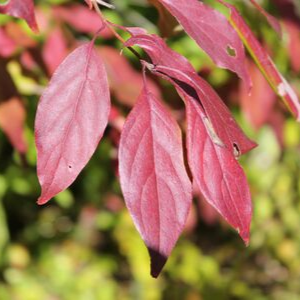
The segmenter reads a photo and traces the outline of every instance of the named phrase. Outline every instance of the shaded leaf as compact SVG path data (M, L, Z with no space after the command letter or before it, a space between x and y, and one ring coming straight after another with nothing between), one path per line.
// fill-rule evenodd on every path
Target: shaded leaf
M159 14L159 18L158 25L160 32L163 37L169 37L173 35L174 35L174 31L176 26L178 26L178 22L159 1L160 0L148 0L149 3L156 7L157 10Z
M38 107L35 124L35 128L36 144L38 153L37 164L37 170L39 179L42 189L42 193L38 201L39 204L44 204L51 198L68 187L75 179L91 157L95 150L102 136L108 121L110 106L110 101L108 84L106 76L106 72L102 61L93 48L93 41L78 48L70 54L58 68L54 74L47 88L44 92Z
M151 273L154 278L158 276L172 250L186 222L192 199L191 184L186 172L183 159L182 144L180 129L170 114L149 91L146 85L135 106L126 121L122 132L119 151L119 168L121 185L127 206L137 228L149 250L151 258Z

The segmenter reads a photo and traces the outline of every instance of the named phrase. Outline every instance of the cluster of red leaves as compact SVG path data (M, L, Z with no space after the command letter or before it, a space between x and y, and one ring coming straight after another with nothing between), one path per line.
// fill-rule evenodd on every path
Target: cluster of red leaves
M40 100L35 121L35 135L38 154L37 171L42 190L38 203L44 204L57 194L69 187L90 159L103 135L108 122L116 125L115 108L111 111L110 92L125 104L134 106L123 126L123 120L117 126L121 133L119 145L119 172L121 185L126 204L136 226L147 246L151 257L151 274L157 278L186 223L192 200L192 181L188 173L188 168L196 188L211 206L238 232L244 241L248 245L252 210L250 192L244 172L237 160L239 156L251 150L257 145L246 137L223 102L207 82L201 78L186 59L168 47L164 40L157 35L149 34L142 28L118 28L127 32L132 36L124 43L124 47L140 46L152 61L140 60L143 67L143 74L137 73L117 51L107 46L100 48L94 46L96 35L92 41L79 46L68 55L69 49L60 26L51 28L41 56L45 68L52 77ZM244 44L276 94L282 98L296 118L300 119L300 108L297 96L276 68L270 57L234 6L222 0L217 0L230 10L231 15L229 21L222 14L203 3L196 0L150 0L158 8L162 18L172 19L172 25L166 31L172 30L177 21L187 33L210 56L217 66L231 70L243 79L242 104L253 118L251 109L262 102L249 106L248 94L252 87L253 96L262 98L261 85L266 86L253 64L247 61ZM101 34L110 38L112 33L108 28L113 26L93 11L78 5L54 8L55 17L81 31L89 33L102 29ZM146 77L146 70L172 83L185 104L186 112L186 130L187 168L185 161L181 131L175 119L161 101L161 94L155 83ZM14 91L7 97L10 101L0 105L0 124L20 152L25 151L24 143L20 144L15 135L21 136L21 125L25 117ZM32 0L11 0L5 5L0 6L0 12L24 19L33 30L37 31ZM19 45L10 37L6 28L0 31L0 56L9 57ZM20 114L14 127L7 126L4 115L8 105L14 106L14 114ZM281 29L276 19L263 10L255 1L251 0L255 7L263 14L274 29L281 35ZM29 50L21 57L24 65L29 68L35 63ZM267 91L264 107L271 112L275 97ZM264 116L255 116L253 123L259 126L265 122ZM288 30L292 33L300 28L286 22ZM90 9L98 7L95 1L86 1ZM292 61L295 70L299 67L299 61L294 57ZM3 74L3 78L10 79L9 74ZM284 5L285 1L281 0L278 5Z

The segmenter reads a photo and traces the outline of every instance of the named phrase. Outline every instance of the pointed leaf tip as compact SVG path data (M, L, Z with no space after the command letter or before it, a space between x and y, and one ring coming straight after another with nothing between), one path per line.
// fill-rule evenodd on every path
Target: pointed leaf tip
M129 115L122 130L119 151L119 169L121 186L127 207L133 219L135 225L151 254L151 275L156 278L164 265L184 227L192 201L192 186L186 171L183 158L183 148L180 129L178 125L166 108L144 87L135 106Z
M148 248L149 253L151 260L151 272L150 272L152 277L157 278L161 272L167 261L167 257L155 250L150 248Z
M35 137L37 149L37 171L42 190L42 194L38 200L38 204L44 204L57 194L70 186L90 159L102 137L107 124L110 110L110 99L108 82L104 65L100 57L95 51L92 42L83 45L73 51L58 68L54 74L39 103L35 123Z

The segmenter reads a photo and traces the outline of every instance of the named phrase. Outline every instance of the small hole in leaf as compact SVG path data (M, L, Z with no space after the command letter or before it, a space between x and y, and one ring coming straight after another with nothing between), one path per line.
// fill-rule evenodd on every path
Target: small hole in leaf
M235 49L228 45L226 49L227 50L227 54L232 57L236 57L236 53Z
M70 169L73 167L70 165L67 167Z
M238 145L235 143L233 143L233 150L235 158L237 159L241 156L241 152Z

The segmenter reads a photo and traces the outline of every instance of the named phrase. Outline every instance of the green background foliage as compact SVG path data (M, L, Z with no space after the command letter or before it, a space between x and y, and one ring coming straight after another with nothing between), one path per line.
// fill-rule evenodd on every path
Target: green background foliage
M287 113L283 128L284 149L279 143L271 126L267 125L255 132L245 119L237 105L231 102L229 92L225 97L241 126L260 146L241 159L251 187L254 209L250 247L245 247L237 234L219 219L211 223L204 221L196 198L194 207L195 217L191 225L182 235L163 272L157 280L150 278L148 253L136 231L125 207L115 173L116 165L116 149L107 133L92 159L70 189L60 194L45 206L39 206L35 203L40 191L35 171L36 157L33 135L34 118L38 97L30 92L30 83L25 75L20 76L11 69L14 79L18 86L29 88L29 92L23 93L28 115L26 123L26 138L29 144L25 166L19 155L15 152L2 132L0 132L0 300L55 300L94 300L125 299L148 300L171 299L201 300L218 299L292 300L300 299L300 152L300 126ZM226 71L215 69L206 55L183 33L170 39L169 45L187 57L200 72L205 68L212 68L207 79L220 94L233 82L237 88L235 76ZM155 25L158 18L155 9L148 6L146 1L135 0L115 0L117 11L105 12L109 19L123 24L145 27L152 32L159 32ZM273 56L280 70L299 88L299 76L291 71L286 46L286 36L280 42L276 35L254 11L241 7L253 29L262 37L273 52ZM166 100L180 111L181 105L173 90L166 83L162 83ZM58 0L38 1L40 7L70 2ZM266 8L278 15L271 3L265 2ZM40 75L39 84L46 84L46 76ZM109 41L107 43L120 47L118 42ZM6 22L9 18L1 16L1 22ZM42 44L45 37L36 37ZM87 37L77 33L79 40ZM124 54L133 59L125 49Z

